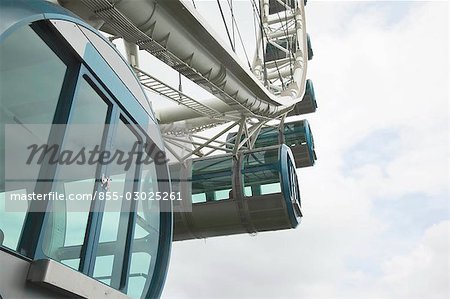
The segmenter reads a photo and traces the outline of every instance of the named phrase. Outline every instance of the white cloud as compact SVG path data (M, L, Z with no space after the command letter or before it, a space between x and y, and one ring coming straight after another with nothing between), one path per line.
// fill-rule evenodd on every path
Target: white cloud
M424 233L424 227L448 218L449 177L448 78L448 4L433 2L395 4L395 11L387 1L382 6L364 3L331 3L308 1L308 30L311 35L315 55L309 69L309 76L314 81L319 107L317 114L306 116L311 122L319 158L317 165L312 168L299 170L303 207L305 215L303 222L297 230L260 234L255 237L239 236L175 243L168 280L164 294L165 298L413 298L444 298L448 288L442 279L448 279L448 221L432 226ZM397 230L407 218L408 231ZM358 163L349 163L355 154L362 157ZM370 141L383 142L383 136L387 144L372 146ZM400 205L393 213L388 213L394 204ZM413 221L422 216L427 222ZM375 132L381 132L380 138L373 138Z
M383 276L379 284L385 293L389 294L390 298L422 298L439 299L449 298L450 294L450 288L449 284L450 278L449 267L450 269L449 258L450 246L449 242L450 234L450 221L444 221L434 225L426 231L422 240L412 251L402 256L396 256L387 261L383 265Z

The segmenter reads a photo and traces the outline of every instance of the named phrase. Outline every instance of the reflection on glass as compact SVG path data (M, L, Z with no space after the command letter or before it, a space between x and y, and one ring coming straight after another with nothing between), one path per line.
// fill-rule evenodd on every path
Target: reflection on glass
M45 233L43 249L48 256L65 264L75 269L79 269L81 250L85 237L88 217L92 201L88 199L94 192L95 180L98 164L78 163L60 165L57 174L52 191L65 195L66 200L52 202L51 212L45 228ZM101 147L109 106L83 77L77 87L78 92L74 101L68 127L67 125L63 145L63 150L69 150L77 154L83 147L90 149L97 145ZM69 200L79 195L86 196L84 200Z
M27 206L27 202L22 202L14 203L22 206L19 208L25 212L10 212L5 210L5 199L8 198L11 193L22 195L27 194L26 189L20 190L14 190L7 192L0 192L0 239L0 246L4 246L15 250L17 247L22 228L23 223L25 218Z
M214 198L214 200L218 200L229 199L230 197L230 195L231 189L227 189L223 190L215 191Z
M128 156L128 153L138 144L139 138L121 118L120 118L114 139L113 152L120 152L127 153L127 159L133 159L129 165L123 164L117 159L108 164L108 173L111 180L110 188L109 192L118 196L117 200L109 200L105 201L105 214L104 212L100 230L100 237L96 260L94 267L94 277L98 279L104 276L110 278L102 280L107 284L117 289L121 288L122 270L126 258L125 253L128 234L128 228L132 201L126 198L135 191L134 187L136 176L136 155Z
M198 203L204 201L212 201L225 199L229 199L229 191L232 187L232 157L228 156L223 157L218 157L211 159L192 161L192 203Z
M246 186L245 188L244 186L244 195L248 197L252 196L252 188L250 186Z
M25 142L30 139L39 139L45 144L48 138L50 127L40 127L40 131L28 124L51 124L53 119L67 67L34 31L28 26L24 26L13 33L0 43L0 203L5 201L5 191L10 191L17 194L31 194L35 187L35 180L27 182L20 181L16 182L9 182L5 187L5 173L11 178L19 178L24 176L19 173L25 170L17 167L5 168L5 124L16 124L15 132L16 138L8 141L8 148L26 148ZM16 251L26 212L6 212L3 204L0 204L0 229L4 235L3 245ZM26 169L26 178L38 178L39 168L31 166ZM14 165L13 157L8 156L10 165Z
M273 183L269 184L261 185L261 193L262 195L276 193L280 193L281 191L281 187L280 183Z
M146 284L147 278L151 278L151 273L149 274L149 267L152 261L152 257L149 253L143 252L133 252L131 262L130 272L127 295L133 298L140 298L144 290Z
M274 148L246 154L243 156L243 168L242 172L244 179L244 196L256 196L281 192L280 191L280 187L275 185L280 183L279 171L278 148Z
M155 269L156 256L158 251L160 226L160 203L157 201L139 200L138 204L136 225L134 231L134 238L132 244L132 252L128 286L127 290L127 294L133 298L141 298L142 294L147 292ZM158 185L156 168L154 163L142 166L139 185L139 191L142 193L156 192L159 190Z
M199 193L197 194L192 194L192 203L197 203L206 202L206 194L204 193Z

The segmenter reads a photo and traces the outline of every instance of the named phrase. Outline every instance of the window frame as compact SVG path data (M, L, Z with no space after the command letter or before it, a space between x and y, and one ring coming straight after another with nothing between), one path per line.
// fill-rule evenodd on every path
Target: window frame
M110 147L110 143L115 130L114 121L118 121L120 117L127 119L129 123L142 136L145 141L155 143L157 149L162 150L142 127L120 101L116 100L115 95L111 93L95 73L95 69L90 68L76 53L70 45L52 25L49 20L39 20L24 26L30 26L55 54L65 63L67 67L52 124L67 124L70 120L79 82L83 78L87 78L92 87L112 104L112 110L109 116L110 128L103 136L106 148ZM160 295L167 270L172 238L172 212L165 212L163 205L172 204L169 202L165 203L160 201L160 227L156 257L151 256L156 260L152 277L147 278L142 295L148 298ZM32 260L49 258L43 252L43 243L44 229L48 219L49 206L46 201L44 208L46 212L27 212L23 226L23 230L19 240L17 251L1 246L0 250L6 251L26 260ZM89 220L91 227L85 229L89 240L83 244L90 244L80 256L80 272L92 277L93 265L92 258L97 250L98 240L98 222L103 216L98 212L97 218ZM159 190L171 191L168 171L168 164L163 165L156 165L156 171ZM128 256L128 266L122 268L122 278L125 277L126 283L120 290L126 289L126 284L129 279L129 271L131 255L125 252L124 256ZM143 109L135 116L139 119L146 118L153 124L153 118ZM133 231L136 224L136 211L130 213L129 219L134 219L134 224L128 226L128 231ZM53 182L42 186L41 192L50 191L53 186ZM51 172L54 179L59 166L54 166L46 170ZM51 138L64 142L65 132ZM139 180L140 173L137 166L135 180ZM101 167L97 167L97 171L101 173ZM131 243L128 249L132 253ZM81 266L81 259L84 255L84 260ZM137 100L133 94L133 99Z

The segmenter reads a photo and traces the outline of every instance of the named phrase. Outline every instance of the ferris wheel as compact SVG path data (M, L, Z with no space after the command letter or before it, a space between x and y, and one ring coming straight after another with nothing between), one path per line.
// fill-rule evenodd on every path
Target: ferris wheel
M296 228L303 217L297 168L314 166L317 158L310 123L298 116L316 111L317 105L312 81L307 77L307 65L314 55L306 28L306 0L185 1L171 0L50 0L22 1L0 0L0 143L0 219L5 221L0 223L0 263L5 267L0 272L0 297L53 298L60 296L135 298L160 297L167 271L172 241L279 230ZM96 143L97 154L114 157L129 154L128 160L108 163L85 156L87 147ZM72 201L58 199L83 193L91 200L77 204ZM21 200L25 202L17 214L2 207ZM39 149L44 149L36 165L30 164ZM139 163L132 156L148 158L149 163ZM35 149L28 160L24 149ZM44 139L48 145L37 146Z

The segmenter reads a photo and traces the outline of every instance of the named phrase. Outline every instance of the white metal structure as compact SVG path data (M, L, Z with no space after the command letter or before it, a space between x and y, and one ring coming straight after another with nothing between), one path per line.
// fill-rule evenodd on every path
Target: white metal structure
M274 1L264 0L260 1L262 9L260 12L262 27L261 33L258 39L263 47L258 47L253 64L254 71L260 81L264 82L265 86L274 94L288 97L292 99L292 102L296 102L303 96L305 89L307 62L307 36L305 28L304 1L284 1L278 0Z
M0 127L14 125L19 131L0 134L0 202L24 201L23 210L0 209L0 238L0 298L53 298L68 297L97 298L159 298L167 271L172 241L296 228L302 217L300 195L296 167L313 166L316 159L313 140L307 121L285 122L287 116L312 112L316 107L312 85L305 77L308 52L303 0L254 0L249 0L259 20L260 32L254 64L247 69L238 59L231 39L233 52L225 47L193 7L180 0L0 0L0 86L8 86L0 95ZM177 89L139 67L139 50L146 51L179 73L180 87ZM211 99L201 100L182 91L181 74L211 93ZM177 104L164 111L154 111L141 86ZM124 39L128 63L96 28L111 35L110 39ZM30 164L32 158L20 150L36 147L35 138L45 152L35 164ZM206 137L198 132L214 127L217 131ZM94 146L88 161L83 153L90 144ZM181 164L166 158L166 148ZM80 148L80 153L71 161L73 148ZM73 199L83 204L72 210ZM90 125L74 133L77 125ZM79 15L83 20L74 16L61 5ZM227 0L233 16L232 0ZM114 203L117 210L110 209L109 203ZM217 0L226 27L225 16ZM224 151L224 155L210 155Z
M193 155L204 156L219 149L225 151L224 146L218 139L236 126L240 127L234 146L235 153L244 148L252 148L260 129L273 119L277 125L282 125L286 116L302 98L305 92L306 73L308 57L304 7L304 0L260 0L258 5L255 0L251 1L261 29L257 38L257 49L251 71L239 61L236 54L224 47L208 25L190 3L176 0L157 1L153 0L58 0L59 4L71 10L95 27L110 34L115 38L124 38L130 64L134 66L141 83L148 89L182 105L178 110L170 112L170 118L160 114L159 119L165 134L166 145L178 148L171 151L177 152L181 149L188 152L181 161ZM139 68L138 49L148 52L216 97L207 103L200 102L173 88ZM189 135L228 122L233 123L212 138L198 138L195 142L192 136L183 139L172 135ZM283 54L271 59L267 53L273 47ZM202 154L202 148L211 148L210 152Z

